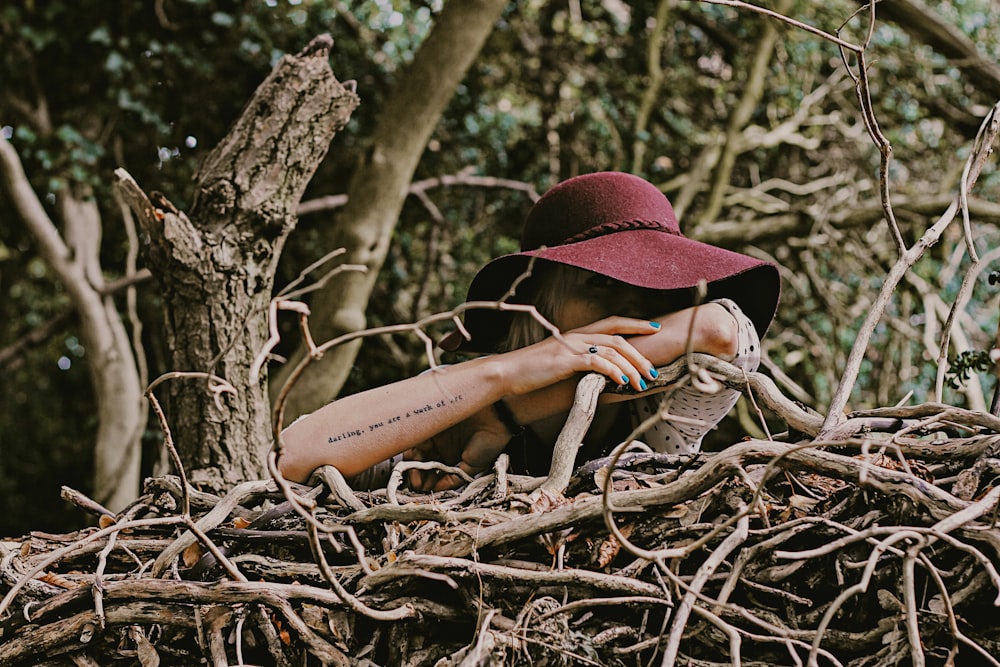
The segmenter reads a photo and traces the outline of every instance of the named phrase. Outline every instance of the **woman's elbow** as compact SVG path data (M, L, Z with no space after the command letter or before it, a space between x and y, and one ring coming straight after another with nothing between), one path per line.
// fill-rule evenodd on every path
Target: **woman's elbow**
M305 461L299 448L286 445L281 450L276 462L278 471L286 480L299 483L305 483L315 468L316 467Z
M722 306L718 304L707 304L698 310L696 317L697 340L695 344L695 350L727 360L735 358L738 351L738 323L732 314Z

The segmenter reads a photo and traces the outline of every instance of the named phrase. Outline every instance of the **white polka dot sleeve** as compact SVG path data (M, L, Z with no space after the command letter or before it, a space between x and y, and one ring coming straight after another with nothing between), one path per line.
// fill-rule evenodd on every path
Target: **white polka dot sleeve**
M672 454L690 454L698 452L705 434L721 421L736 403L740 392L725 388L715 394L706 394L688 383L675 391L641 398L629 402L633 426L637 426L662 410L666 412L668 418L656 421L650 429L638 437L657 452ZM760 341L754 325L736 304L728 299L719 299L712 302L723 306L734 316L738 324L738 351L731 363L748 372L756 371L760 362Z

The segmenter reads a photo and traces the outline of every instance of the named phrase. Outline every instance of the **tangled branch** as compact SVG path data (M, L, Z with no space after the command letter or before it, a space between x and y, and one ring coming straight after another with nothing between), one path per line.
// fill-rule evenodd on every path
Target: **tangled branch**
M214 664L356 664L457 665L488 654L498 664L621 664L628 663L879 665L908 660L914 664L974 656L994 665L999 648L995 608L1000 601L1000 532L995 521L1000 493L991 473L978 476L971 494L959 493L961 473L997 456L1000 426L994 416L935 404L849 414L837 440L818 440L821 419L781 396L771 381L697 354L695 363L719 381L739 388L793 427L771 440L750 440L693 458L629 450L583 465L564 477L530 478L507 474L504 462L460 491L423 495L397 487L364 493L349 489L334 469L319 470L310 486L280 480L249 483L220 498L191 491L179 477L149 479L142 498L99 528L62 536L34 534L19 543L3 543L0 571L7 592L0 605L0 663L26 665L41 651L65 656L68 664L101 664L130 655L154 656L160 665L212 660ZM565 429L586 429L591 394L583 390ZM662 371L666 383L683 378L688 358Z

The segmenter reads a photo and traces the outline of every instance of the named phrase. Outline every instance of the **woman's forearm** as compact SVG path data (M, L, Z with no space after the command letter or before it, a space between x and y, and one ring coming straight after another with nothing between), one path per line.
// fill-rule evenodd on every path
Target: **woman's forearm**
M637 350L646 356L657 366L664 366L674 361L687 352L689 345L689 337L691 351L709 354L728 360L732 359L737 353L738 324L733 315L722 305L715 303L709 303L665 315L657 320L661 325L660 331L651 336L637 337L631 340Z
M431 438L495 402L504 394L497 358L483 358L437 369L385 386L338 399L308 416L297 421L282 432L283 449L278 465L285 478L303 482L316 467L332 464L348 477Z

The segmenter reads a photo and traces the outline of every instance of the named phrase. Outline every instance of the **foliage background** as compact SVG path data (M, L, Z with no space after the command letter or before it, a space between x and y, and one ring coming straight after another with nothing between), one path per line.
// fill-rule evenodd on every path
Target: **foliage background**
M834 46L802 31L776 25L774 41L761 47L769 23L756 15L706 3L604 0L524 1L511 4L439 124L418 169L416 180L466 172L524 182L540 192L561 178L598 169L632 170L660 185L677 205L686 234L777 260L785 271L782 310L766 341L767 366L794 397L821 411L829 400L860 321L895 255L878 207L878 155L860 120L853 86ZM106 216L102 252L107 277L122 276L128 243L110 193L110 173L119 165L184 208L192 173L282 53L295 52L321 31L333 35L332 69L341 80L354 79L363 102L346 131L338 136L305 199L342 193L386 96L432 24L441 1L294 2L122 1L112 13L98 0L0 7L0 126L18 151L35 188L46 200L68 181L90 182ZM4 359L0 411L0 535L74 528L81 522L58 498L62 484L88 492L94 408L83 349L71 317L41 342ZM890 174L897 216L910 243L943 211L959 182L962 163L982 116L1000 95L1000 85L949 60L890 20L879 20L870 56L875 112L895 151ZM400 219L393 245L369 307L370 324L400 323L456 305L474 271L489 257L512 250L530 198L517 189L452 186L428 190L441 219L412 197ZM936 370L935 324L942 320L967 267L960 230L953 229L906 281L872 344L851 408L931 398ZM67 299L0 191L0 347L7 349L67 310ZM426 364L419 341L403 335L367 339L344 391L353 391L414 373ZM1000 62L1000 9L988 0L952 0L932 4L937 18L963 32L988 64ZM333 249L323 242L338 215L335 207L303 216L284 253L278 288L293 279L304 266ZM987 348L996 326L997 291L983 279L961 324L968 348ZM774 6L797 20L832 32L858 7L847 1L782 0ZM144 342L152 376L167 370L155 284L139 286ZM981 255L996 246L997 174L990 166L975 192L984 202L974 223ZM147 474L157 458L159 432L152 421L146 438ZM749 426L731 421L717 433L716 445L738 437ZM977 392L955 391L946 400L977 407ZM844 34L859 40L864 23L855 21ZM988 399L993 381L983 376L980 394Z

